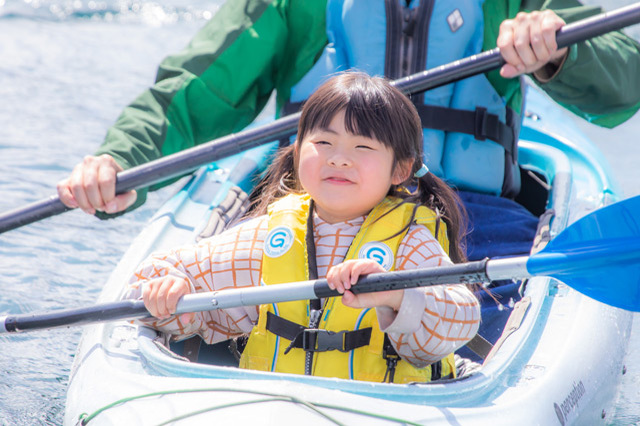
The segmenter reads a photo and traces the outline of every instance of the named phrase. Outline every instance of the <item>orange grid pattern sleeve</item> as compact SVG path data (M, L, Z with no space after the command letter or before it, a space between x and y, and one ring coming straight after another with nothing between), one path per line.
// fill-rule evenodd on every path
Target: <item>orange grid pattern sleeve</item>
M220 234L208 239L202 240L199 244L152 255L140 265L130 281L126 298L140 298L142 293L141 289L146 281L170 275L186 279L190 285L192 293L223 290L227 288L236 288L256 286L260 285L263 243L267 232L267 221L265 216L247 221ZM228 309L203 312L197 313L192 323L183 325L177 315L165 320L144 320L145 324L171 335L178 340L197 334L210 344L219 342L251 331L258 318L258 307L238 307Z

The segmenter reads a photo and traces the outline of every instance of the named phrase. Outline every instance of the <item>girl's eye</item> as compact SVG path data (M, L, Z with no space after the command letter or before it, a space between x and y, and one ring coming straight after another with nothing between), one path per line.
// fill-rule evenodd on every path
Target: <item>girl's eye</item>
M315 144L320 145L330 145L330 143L326 141L322 140L317 140L319 141L314 142Z
M357 145L356 148L371 150L373 150L373 147L366 145Z

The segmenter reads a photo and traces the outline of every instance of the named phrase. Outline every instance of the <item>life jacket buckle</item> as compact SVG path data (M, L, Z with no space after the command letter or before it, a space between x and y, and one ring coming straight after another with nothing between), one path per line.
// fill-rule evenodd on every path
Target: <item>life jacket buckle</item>
M475 111L474 124L474 136L476 140L482 141L486 140L487 132L487 120L488 118L487 109L483 107L476 107Z
M302 349L309 352L321 352L333 350L338 350L342 352L347 352L344 343L344 338L346 331L335 332L322 329L304 329L302 336Z

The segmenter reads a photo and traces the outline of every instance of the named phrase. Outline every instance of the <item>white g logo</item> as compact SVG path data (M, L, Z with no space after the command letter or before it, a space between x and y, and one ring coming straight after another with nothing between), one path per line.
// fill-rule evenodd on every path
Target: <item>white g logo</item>
M265 247L264 249L265 255L271 258L276 258L281 256L287 252L292 247L294 238L293 237L293 233L291 229L285 226L280 226L271 230L268 234L265 241Z
M394 256L390 248L385 244L381 242L369 242L362 247L359 252L357 256L361 259L368 259L373 260L380 264L384 269L388 271L392 267L394 260Z

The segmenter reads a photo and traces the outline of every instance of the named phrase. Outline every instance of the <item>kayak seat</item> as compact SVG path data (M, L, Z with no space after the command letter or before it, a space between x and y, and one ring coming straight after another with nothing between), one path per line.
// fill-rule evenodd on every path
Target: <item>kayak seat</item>
M235 358L230 349L230 341L225 341L210 345L203 342L199 336L195 336L178 342L173 342L169 345L171 351L188 359L192 362L196 362L205 364L221 366L238 367L238 360ZM196 344L193 342L198 342L197 356L191 355L189 348Z

